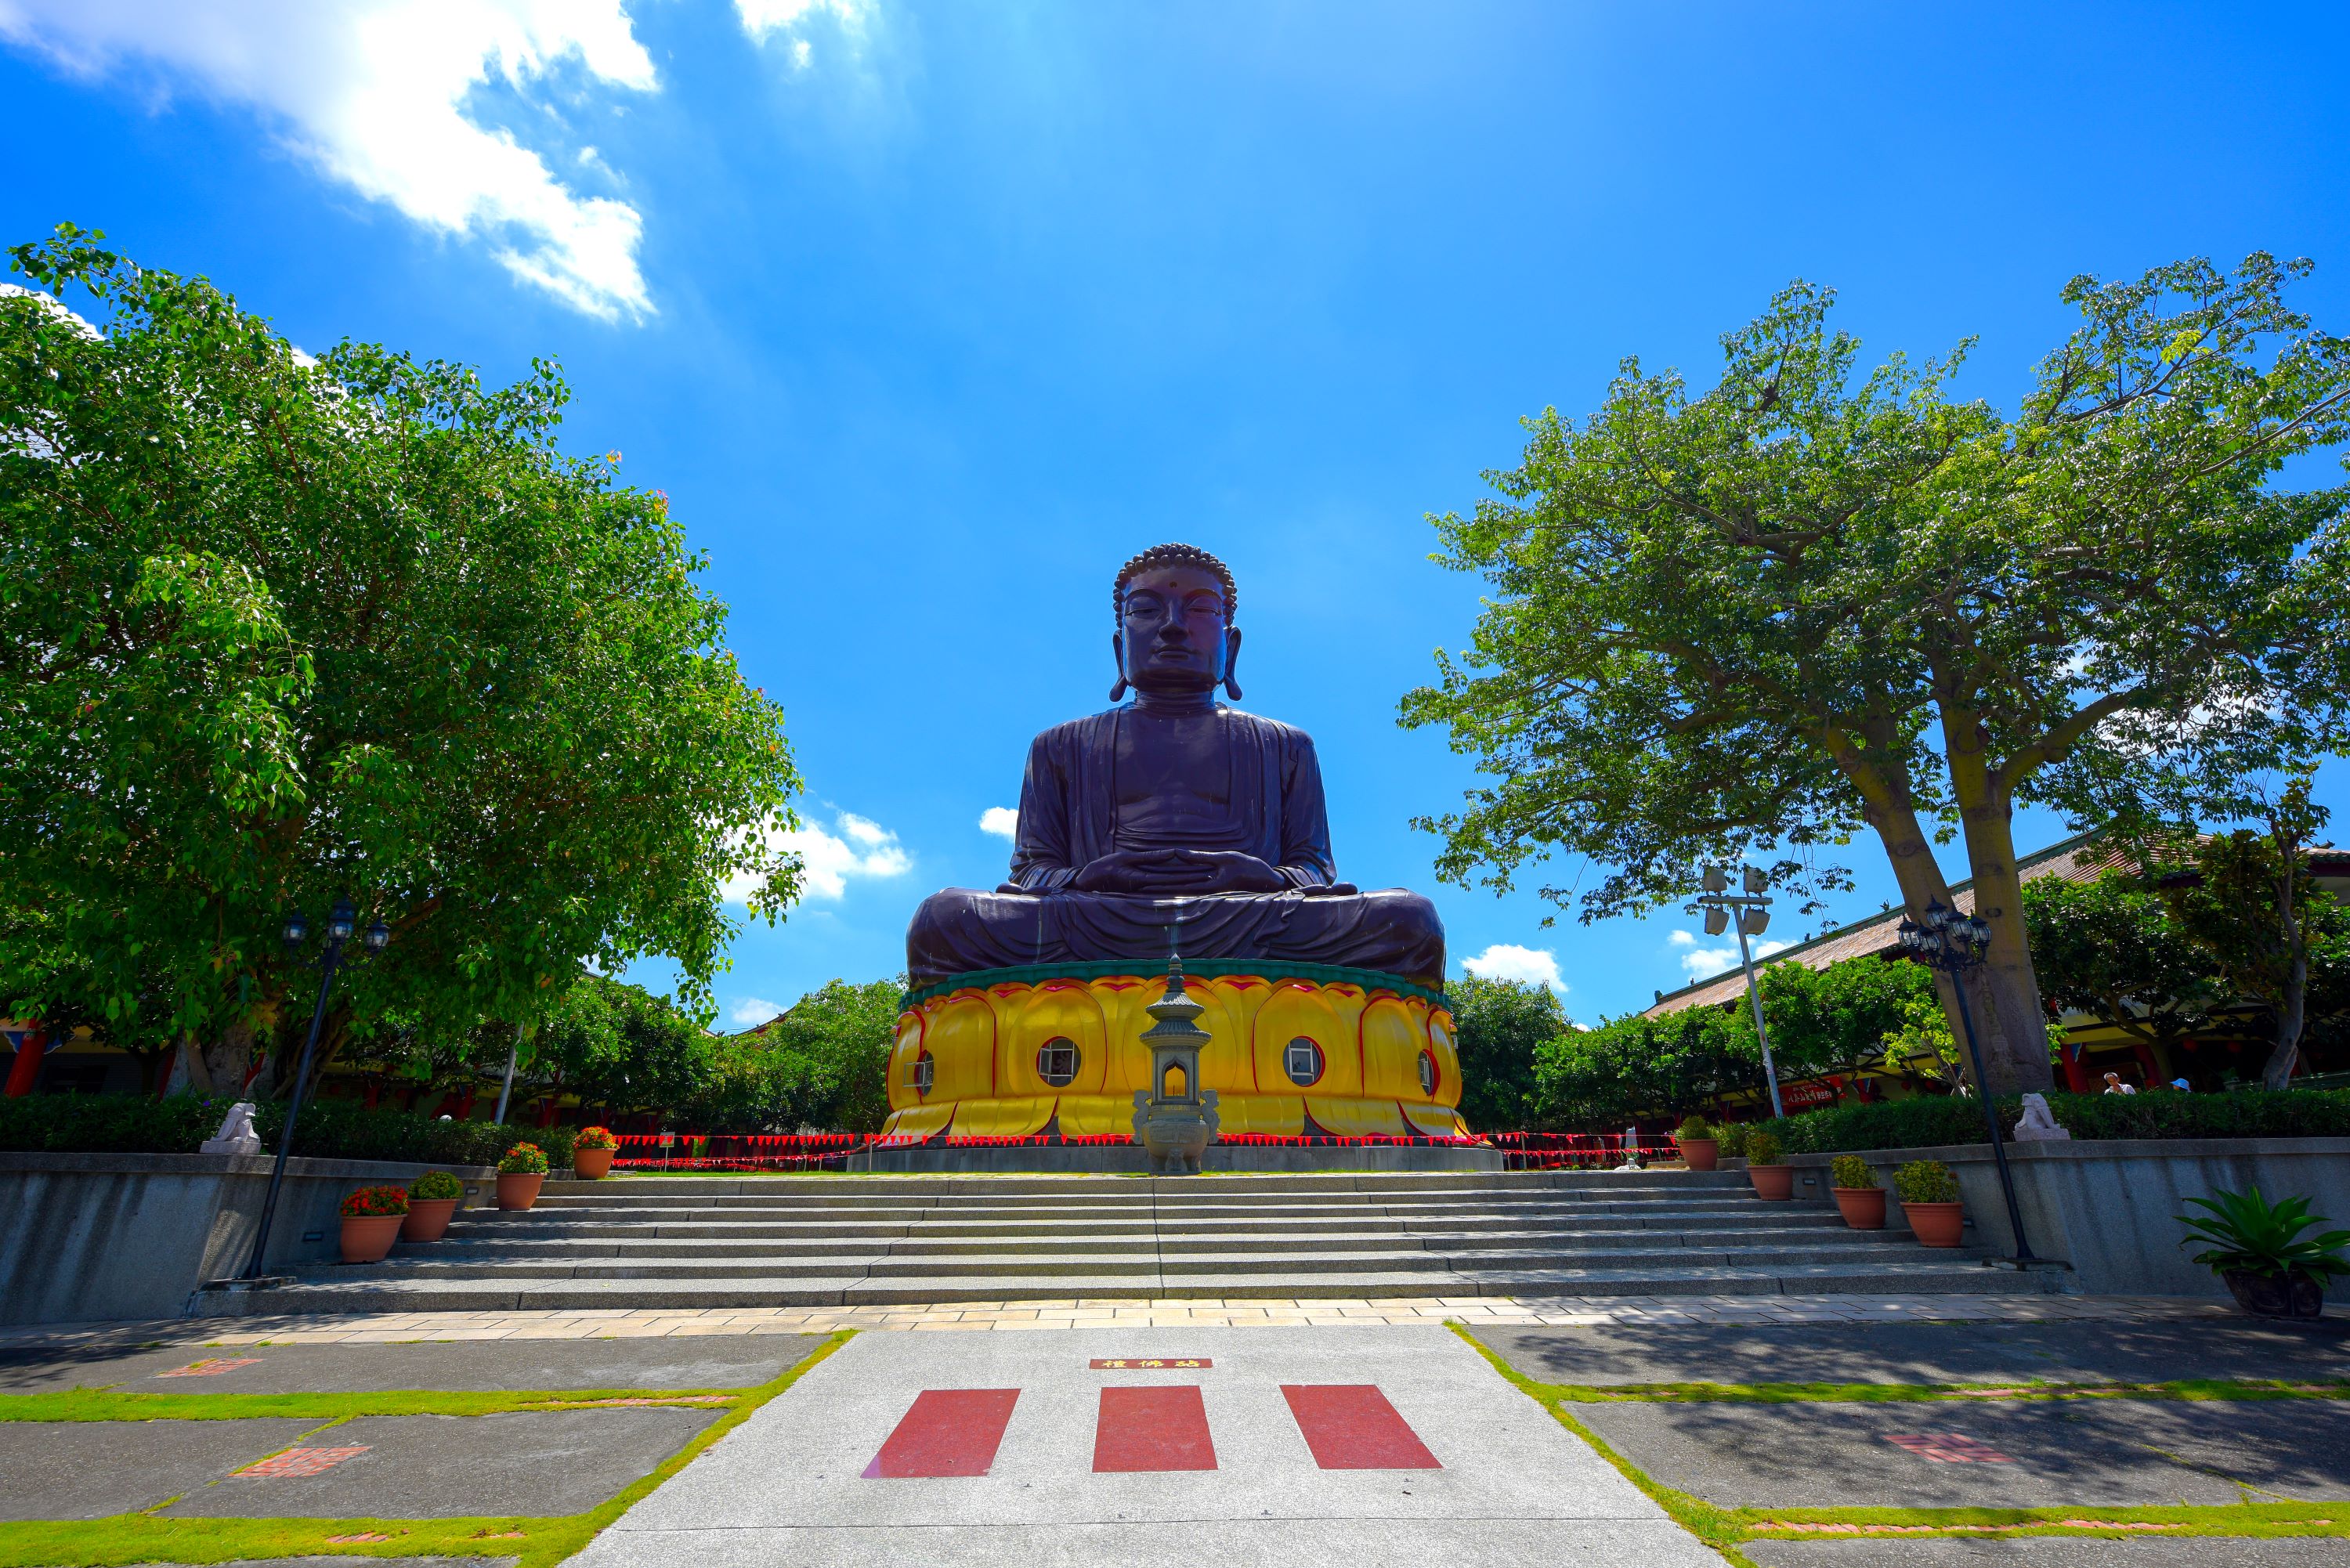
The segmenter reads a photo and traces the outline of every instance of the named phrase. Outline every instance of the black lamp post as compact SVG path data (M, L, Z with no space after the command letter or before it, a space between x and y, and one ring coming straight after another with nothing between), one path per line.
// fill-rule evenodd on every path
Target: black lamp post
M1949 976L1957 1002L1977 1095L1981 1106L2015 1243L2014 1262L2038 1262L2026 1240L2015 1190L1965 991L1964 973L1981 964L1991 940L1991 929L1981 919L1944 907L1938 898L1930 900L1922 923L1905 918L1897 929L1901 945L1925 963Z
M347 942L356 931L356 910L348 898L338 898L328 916L321 965L322 979L309 1030L298 1059L293 1090L251 1257L241 1278L248 1282L259 1279L298 1117L303 1106L310 1065L327 1010L332 981ZM289 955L298 954L308 932L308 921L297 909L287 917L281 934ZM369 953L380 952L388 944L391 931L380 918L364 931L360 940Z

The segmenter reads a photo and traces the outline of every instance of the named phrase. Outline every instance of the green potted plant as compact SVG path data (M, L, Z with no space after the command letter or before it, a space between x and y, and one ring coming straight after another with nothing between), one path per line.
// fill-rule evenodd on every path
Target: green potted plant
M1856 1155L1836 1156L1831 1166L1832 1190L1840 1211L1849 1228L1869 1230L1885 1228L1887 1199L1874 1168L1866 1160Z
M2179 1244L2210 1243L2191 1260L2218 1272L2243 1311L2264 1317L2313 1320L2321 1315L2327 1280L2350 1272L2344 1247L2350 1242L2350 1231L2336 1231L2304 1238L2300 1232L2329 1221L2309 1214L2307 1199L2295 1196L2270 1205L2255 1186L2243 1195L2216 1189L2210 1199L2192 1198L2186 1201L2207 1210L2208 1218L2176 1217L2189 1231Z
M339 1241L341 1260L347 1263L373 1263L385 1258L399 1237L410 1206L406 1189L397 1185L381 1185L358 1189L344 1199L340 1207L341 1227Z
M1691 1115L1680 1125L1676 1134L1677 1142L1689 1169L1695 1171L1711 1171L1717 1168L1720 1148L1716 1129L1700 1115Z
M408 1214L399 1234L402 1241L429 1242L441 1240L463 1198L463 1183L451 1172L432 1169L419 1176L408 1189Z
M526 1210L534 1205L549 1168L547 1157L538 1146L525 1141L512 1146L499 1162L496 1187L497 1206L502 1210Z
M1956 1176L1948 1165L1935 1159L1905 1163L1896 1170L1895 1184L1904 1214L1918 1243L1932 1247L1957 1247L1962 1242L1963 1210Z
M574 1141L573 1160L575 1174L584 1179L599 1179L608 1175L618 1147L617 1137L607 1128L600 1126L590 1126L581 1128Z
M1780 1140L1776 1135L1758 1127L1748 1133L1744 1141L1749 1176L1758 1198L1767 1200L1788 1200L1792 1199L1793 1170L1786 1163Z

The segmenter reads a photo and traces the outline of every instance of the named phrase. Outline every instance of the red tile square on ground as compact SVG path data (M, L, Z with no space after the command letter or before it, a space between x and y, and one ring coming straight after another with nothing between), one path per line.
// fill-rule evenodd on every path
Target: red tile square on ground
M1958 1433L1925 1433L1910 1435L1885 1435L1885 1440L1921 1458L1941 1463L2014 1463L2011 1457L1975 1439Z
M1152 1386L1104 1388L1100 1395L1093 1469L1096 1473L1213 1470L1218 1468L1199 1386Z
M862 1474L864 1479L907 1479L984 1476L991 1467L1020 1392L1016 1389L922 1390Z
M258 1364L259 1358L239 1357L235 1358L210 1358L199 1360L185 1366L152 1375L159 1377L206 1376L220 1375L241 1367Z
M358 1455L369 1451L369 1444L339 1447L294 1448L258 1461L233 1473L234 1477L257 1479L293 1479L315 1476Z
M1443 1468L1376 1385L1317 1386L1283 1385L1281 1390L1319 1467L1326 1469L1437 1469Z

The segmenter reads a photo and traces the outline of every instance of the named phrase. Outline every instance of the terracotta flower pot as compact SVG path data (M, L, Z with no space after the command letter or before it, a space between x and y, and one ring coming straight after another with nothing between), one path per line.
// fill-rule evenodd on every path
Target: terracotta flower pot
M526 1210L533 1207L545 1179L545 1172L533 1173L500 1173L496 1179L496 1201L499 1209L509 1210Z
M1717 1168L1720 1144L1718 1138L1693 1138L1680 1140L1679 1147L1688 1168L1693 1171L1712 1171Z
M608 1174L616 1151L609 1148L595 1148L580 1147L574 1150L574 1168L576 1176L587 1179L601 1179Z
M457 1199L422 1199L411 1198L409 1211L400 1230L400 1240L412 1242L431 1242L442 1239L461 1200Z
M1763 1166L1749 1165L1748 1174L1758 1198L1767 1200L1791 1200L1794 1171L1791 1166L1780 1164Z
M1900 1206L1918 1243L1931 1247L1956 1247L1961 1245L1963 1204L1958 1201L1925 1203L1905 1202Z
M2281 1277L2261 1275L2241 1271L2225 1271L2221 1276L2242 1310L2256 1316L2314 1321L2321 1315L2324 1304L2322 1282L2311 1275L2296 1272Z
M400 1236L406 1217L400 1215L342 1217L339 1242L341 1260L347 1263L373 1263L386 1257Z
M1882 1187L1850 1188L1834 1187L1833 1191L1838 1207L1848 1227L1856 1229L1877 1230L1885 1228L1887 1214L1887 1194Z

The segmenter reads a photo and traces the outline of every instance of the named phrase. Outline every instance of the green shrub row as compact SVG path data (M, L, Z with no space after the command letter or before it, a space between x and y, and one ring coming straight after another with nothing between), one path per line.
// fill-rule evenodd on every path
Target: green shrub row
M2350 1091L2243 1091L2216 1095L2157 1092L2126 1096L2053 1092L2046 1096L2055 1121L2078 1139L2350 1137ZM1980 1143L1986 1137L1981 1105L1971 1098L1941 1096L1833 1107L1789 1117L1776 1127L1788 1152L1818 1153ZM2020 1100L2004 1096L1997 1102L2000 1125L2010 1129L2021 1116Z
M192 1153L216 1134L232 1101L212 1096L176 1095L159 1099L139 1096L43 1095L0 1100L0 1150L102 1153ZM348 1101L320 1100L304 1106L292 1152L304 1157L492 1167L516 1142L536 1143L557 1169L568 1169L572 1157L572 1129L496 1125L477 1121L448 1121L390 1109L369 1110ZM283 1102L262 1102L255 1115L256 1130L273 1153L285 1121Z

